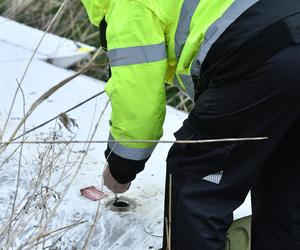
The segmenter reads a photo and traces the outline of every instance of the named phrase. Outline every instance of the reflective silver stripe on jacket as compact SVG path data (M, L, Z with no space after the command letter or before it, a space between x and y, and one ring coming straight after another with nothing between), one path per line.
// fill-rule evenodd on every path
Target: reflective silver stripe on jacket
M123 158L131 160L136 160L136 161L140 160L144 160L150 157L156 146L155 144L154 146L147 148L131 148L124 146L119 143L113 142L109 142L109 148L117 155ZM109 136L109 140L115 140L111 134Z
M205 59L209 51L213 45L218 39L232 23L238 19L244 12L260 0L235 0L231 6L227 10L223 15L223 16L210 26L205 35L205 38L201 46L197 56L194 61L191 70L191 74L195 76L199 76L200 74L201 66Z
M124 48L112 49L108 51L108 55L110 60L110 63L112 67L117 66L121 66L137 64L147 63L159 61L163 60L167 58L166 51L166 46L164 42L159 44L140 46L130 47Z
M176 32L175 37L175 50L177 59L179 59L179 58L181 54L185 43L189 34L191 20L198 5L200 1L201 0L185 0L182 7Z

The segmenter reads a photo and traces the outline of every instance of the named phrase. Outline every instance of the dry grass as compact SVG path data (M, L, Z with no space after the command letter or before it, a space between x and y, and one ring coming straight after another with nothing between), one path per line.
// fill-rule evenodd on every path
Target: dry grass
M46 29L60 7L63 1L53 0L41 0L37 1L29 0L2 0L0 3L0 10L2 10L2 15L9 18L13 19L39 29L44 30ZM69 0L63 14L58 17L55 23L49 31L61 36L68 37L75 41L79 41L85 43L96 46L100 44L98 38L99 37L97 28L91 25L90 24L84 9L82 6L81 1Z
M60 249L56 245L67 232L86 222L82 219L77 220L74 224L60 226L54 229L49 226L56 218L58 209L61 205L67 192L73 183L84 162L91 143L83 144L82 154L74 154L73 147L70 143L62 145L51 145L39 146L34 160L30 163L26 159L23 143L18 147L8 144L2 145L0 149L1 163L0 161L1 170L10 173L16 184L11 191L12 195L6 199L6 214L1 214L0 231L0 249L43 249L47 248L54 249ZM69 8L64 8L69 1L38 1L34 1L0 1L0 10L6 7L5 15L11 18L20 18L27 15L32 17L32 11L37 13L40 8L51 8L51 13L43 13L37 21L47 31L55 29L63 33L58 24L64 21L63 16L71 14ZM23 105L23 117L9 137L8 141L13 141L18 133L22 133L22 142L26 142L27 136L25 126L28 119L45 100L73 79L86 72L89 68L94 66L99 50L88 63L74 75L55 85L43 94L25 111L25 105ZM70 116L59 114L54 122L54 127L45 140L53 141L63 139L72 142L76 135L72 132L69 138L63 137L62 129L64 125L71 133L72 126L76 125ZM21 80L17 85L15 97L11 104L10 110L13 110L18 92L22 92L23 104L26 102L26 98L23 94L22 83L32 60L29 60ZM87 140L93 140L104 112L108 103L99 115L98 121L93 131ZM83 246L88 247L93 230L92 226L85 241ZM24 176L28 174L28 168L31 169L31 179L29 183L24 182ZM17 161L17 169L12 168L8 162ZM7 131L5 125L0 136L0 144L3 139L2 135ZM79 20L80 16L78 12L74 12L74 20ZM94 223L99 219L99 210L97 210ZM73 245L83 245L79 238ZM11 111L5 120L10 121ZM37 46L36 51L42 42L43 37Z
M87 222L83 218L70 225L65 225L54 229L50 227L51 223L55 220L59 208L63 202L66 195L82 167L91 145L91 143L85 143L82 147L82 155L75 154L71 143L77 134L72 132L69 140L63 136L62 129L65 125L70 132L77 128L71 117L65 115L62 120L59 115L54 123L54 127L47 137L42 139L46 141L54 141L63 139L69 142L62 145L57 144L39 145L36 153L35 159L26 166L24 160L26 157L23 151L23 144L16 148L12 145L7 144L3 147L0 154L3 160L0 163L2 171L8 172L11 165L6 163L16 160L18 162L17 168L12 175L15 181L14 195L7 200L7 214L0 217L6 219L0 222L0 249L30 249L34 247L37 249L44 249L46 246L56 250L55 242L59 243L59 240L69 231L82 224ZM10 137L12 141L15 134L21 129L34 110L29 109L30 112L24 110L23 118ZM94 226L99 218L100 203L96 213L95 219L91 227L87 232L88 236L83 244L86 249L92 236ZM107 107L108 102L99 115L98 120L91 134L87 139L92 141L99 128L99 124ZM21 176L25 174L24 169L29 167L32 169L32 179L29 184L25 184ZM82 246L82 241L73 242L74 245ZM22 142L26 142L27 138L23 135ZM19 191L22 185L22 192ZM23 134L26 129L22 129ZM38 105L42 102L37 101Z
M90 147L92 143L85 143L82 147L82 154L78 155L74 154L73 147L71 143L77 134L73 134L69 139L63 137L62 128L66 127L69 131L73 131L73 127L76 125L71 117L65 115L62 120L60 115L54 123L54 128L44 140L47 141L53 141L64 139L70 142L63 145L39 145L35 159L30 163L30 167L33 168L32 179L25 189L21 180L21 176L26 168L24 160L23 144L15 148L11 145L7 144L0 150L4 160L0 163L2 170L9 171L10 164L7 164L12 158L18 161L17 173L15 179L14 195L7 201L7 214L0 217L8 219L0 222L0 249L30 249L34 247L37 249L44 249L46 246L56 250L55 243L60 239L69 231L82 224L87 222L83 218L70 225L63 226L55 229L49 227L57 215L57 211L63 202L68 191L82 167ZM23 118L10 137L13 140L18 131L24 126L26 121L34 111L31 107L27 113L24 109ZM99 115L98 121L92 133L87 139L92 141L99 128L99 124L107 107L108 102ZM88 236L84 244L85 248L87 247L91 238L94 226L88 232ZM37 108L42 102L43 98L39 97L35 103ZM99 209L98 207L93 226L99 218ZM80 246L83 242L79 241L72 243ZM27 138L23 135L22 142L26 142ZM23 187L22 193L19 191L21 183ZM24 135L25 129L21 129ZM62 82L68 83L67 79ZM33 222L35 226L32 228Z

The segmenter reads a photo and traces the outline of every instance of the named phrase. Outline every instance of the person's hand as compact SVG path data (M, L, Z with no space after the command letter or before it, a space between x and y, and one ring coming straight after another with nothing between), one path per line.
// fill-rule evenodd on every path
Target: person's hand
M112 176L108 166L106 166L104 171L103 174L103 179L104 185L114 193L116 194L121 193L122 193L126 192L129 188L131 183L130 182L125 184L121 184Z

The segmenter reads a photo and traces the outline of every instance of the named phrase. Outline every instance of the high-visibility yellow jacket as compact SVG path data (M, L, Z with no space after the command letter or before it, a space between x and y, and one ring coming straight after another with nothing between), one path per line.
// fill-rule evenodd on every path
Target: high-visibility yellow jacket
M238 16L258 0L150 0L82 0L91 21L94 25L98 26L101 20L105 17L108 27L106 32L112 75L106 86L106 92L111 99L112 109L110 138L117 140L159 140L163 133L162 127L164 122L166 98L164 83L176 84L193 96L193 90L191 76L191 71L196 72L200 70L199 66L204 59L211 45ZM140 160L150 157L156 143L122 143L116 145L110 144L110 148L119 156L131 160ZM222 18L224 22L217 22Z

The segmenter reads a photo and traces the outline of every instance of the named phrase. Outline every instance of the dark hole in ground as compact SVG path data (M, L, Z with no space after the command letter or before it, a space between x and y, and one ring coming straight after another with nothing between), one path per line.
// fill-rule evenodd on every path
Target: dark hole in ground
M114 212L126 212L134 210L136 208L136 204L134 200L124 197L117 197L114 199L109 200L106 204L106 207L110 210Z
M112 204L114 207L121 208L127 208L131 205L127 202L123 201L116 201Z

